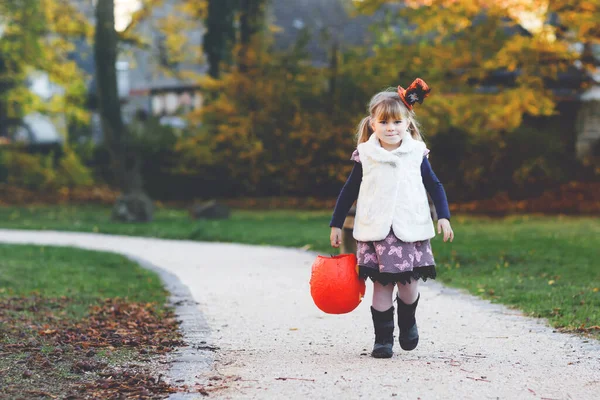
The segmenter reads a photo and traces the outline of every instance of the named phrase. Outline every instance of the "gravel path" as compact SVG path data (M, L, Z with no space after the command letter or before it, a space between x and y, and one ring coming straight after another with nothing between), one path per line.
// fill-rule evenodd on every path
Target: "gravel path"
M170 379L191 385L203 384L211 398L278 399L400 398L412 399L600 399L600 342L571 335L556 333L542 321L525 317L517 312L429 281L421 286L422 298L417 312L421 341L416 351L403 352L396 342L394 358L388 360L372 359L369 355L373 337L369 308L372 287L368 283L365 301L352 313L340 316L326 315L313 305L309 292L310 267L317 254L300 250L232 244L164 240L93 234L0 230L0 242L45 244L77 247L121 253L142 262L144 266L158 270L178 303L178 310L189 345L178 352L170 370ZM171 398L203 398L198 395L176 395Z

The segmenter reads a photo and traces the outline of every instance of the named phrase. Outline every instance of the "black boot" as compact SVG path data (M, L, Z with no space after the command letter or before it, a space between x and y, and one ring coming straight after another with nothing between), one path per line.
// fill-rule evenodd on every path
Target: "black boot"
M399 342L402 349L409 351L416 348L419 340L419 336L415 316L416 308L420 297L419 293L417 300L412 304L408 305L404 303L398 297L397 300L398 305L397 309L399 333Z
M371 310L375 334L375 341L372 353L372 357L377 358L391 358L393 354L393 349L392 351L394 340L393 334L394 328L394 307L392 307L386 311L380 312L371 307Z

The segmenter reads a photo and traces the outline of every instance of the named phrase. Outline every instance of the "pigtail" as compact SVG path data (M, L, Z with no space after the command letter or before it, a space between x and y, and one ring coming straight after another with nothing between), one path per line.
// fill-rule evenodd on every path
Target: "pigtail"
M358 127L356 135L357 139L357 144L361 144L362 143L367 142L370 136L373 132L370 122L371 118L372 117L368 116L364 118L363 118L360 123Z
M420 141L424 141L422 134L421 134L419 125L415 119L411 117L408 129L413 139Z

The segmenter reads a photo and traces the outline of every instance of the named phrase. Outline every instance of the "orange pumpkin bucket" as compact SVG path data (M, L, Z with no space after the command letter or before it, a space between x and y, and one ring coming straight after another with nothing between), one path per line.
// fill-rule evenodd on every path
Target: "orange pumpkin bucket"
M342 314L350 312L356 308L360 303L365 293L365 281L359 278L358 273L357 257L353 254L344 254L330 257L319 255L313 264L310 281L311 296L316 306L325 313L334 314Z

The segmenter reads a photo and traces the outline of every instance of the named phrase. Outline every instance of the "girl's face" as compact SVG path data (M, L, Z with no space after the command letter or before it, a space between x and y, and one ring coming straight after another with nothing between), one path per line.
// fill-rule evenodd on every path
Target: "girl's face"
M400 143L407 131L409 124L408 118L393 119L395 118L384 119L380 117L371 119L371 126L376 136L380 141L389 145L395 145Z

